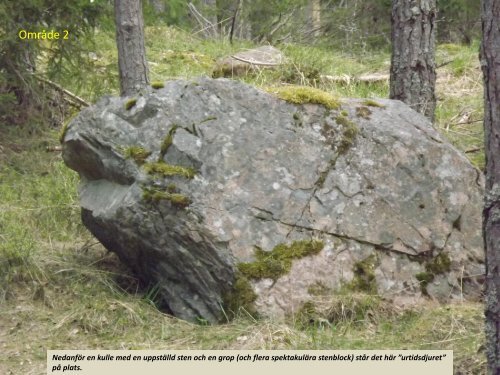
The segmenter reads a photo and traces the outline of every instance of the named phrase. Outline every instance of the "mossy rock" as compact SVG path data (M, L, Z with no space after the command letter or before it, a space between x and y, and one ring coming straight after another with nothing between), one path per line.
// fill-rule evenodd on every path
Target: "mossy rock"
M148 202L169 201L173 205L177 207L182 207L180 208L186 207L191 204L191 200L186 196L182 194L178 193L172 193L167 191L163 191L152 189L144 189L143 194L143 199Z
M316 296L320 296L332 293L332 288L326 286L326 285L319 281L317 281L309 286L307 290L309 295Z
M179 126L177 125L173 125L164 139L161 145L160 152L160 160L163 159L169 148L172 144L174 135Z
M375 101L376 100L369 99L367 99L363 101L363 104L367 106L374 107L385 108L385 105L382 104Z
M300 241L296 241L289 245L284 244L280 244L274 247L272 251L265 251L256 246L255 255L255 261L251 262L238 264L239 271L246 277L250 279L261 279L266 278L276 280L290 271L293 259L299 259L311 255L317 254L323 249L324 245L323 241L313 240L304 240Z
M64 142L64 139L68 130L69 126L69 122L65 122L61 128L58 139L61 144Z
M364 106L359 106L361 107L356 107L356 116L359 117L366 119L370 119L372 112L368 107Z
M152 163L144 163L144 170L149 174L162 176L166 177L175 176L180 176L189 179L193 179L196 173L194 169L192 168L168 164L162 161L158 162Z
M340 114L335 118L336 124L343 126L343 134L341 143L338 147L338 152L340 156L346 153L354 143L358 133L360 132L356 124L347 117Z
M247 313L254 317L258 315L255 308L254 303L257 299L257 295L254 291L248 279L240 272L236 270L234 281L231 290L223 294L222 299L223 303L223 307L227 317L231 319L239 315L240 311L244 310Z
M128 110L132 109L136 104L137 103L137 99L135 98L131 99L130 99L126 101L125 105L125 109Z
M129 146L131 147L127 147L124 151L124 155L126 158L135 160L136 163L140 165L144 164L146 159L151 155L151 152L139 146Z
M268 92L277 96L281 99L294 104L319 104L324 106L329 109L335 110L340 108L341 104L337 98L331 94L313 87L290 85L292 86L287 86L267 89Z
M422 294L428 296L428 293L427 288L428 284L434 280L434 275L428 272L422 272L415 275L416 279L419 281Z
M152 88L158 90L156 89L161 89L165 87L165 84L163 82L159 81L155 81L151 83L151 86Z
M434 275L448 273L451 269L451 260L447 254L443 252L442 252L432 259L432 261L426 264L426 270Z
M352 281L346 285L347 289L355 291L360 292L371 294L377 294L378 291L375 274L376 264L377 266L378 260L377 256L375 253L362 260L355 263L353 269L354 277Z
M416 274L415 278L419 281L422 294L428 296L429 294L427 290L428 284L432 282L437 275L444 274L451 271L451 260L447 253L441 252L435 257L430 261L425 264L426 271Z
M170 193L176 193L177 191L177 186L175 184L171 183L167 185L166 190Z
M383 302L380 296L359 293L348 293L344 294L340 294L325 296L304 302L297 312L293 316L293 320L298 328L305 329L312 327L321 327L330 326L342 323L347 324L355 324L361 322L365 322L368 316L392 315L391 311Z

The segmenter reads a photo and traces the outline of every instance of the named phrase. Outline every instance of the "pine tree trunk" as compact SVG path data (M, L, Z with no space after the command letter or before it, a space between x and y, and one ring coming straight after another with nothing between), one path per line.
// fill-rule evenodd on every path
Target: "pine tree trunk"
M216 0L204 0L202 1L203 5L202 12L206 19L210 21L213 25L215 28L217 25L217 7Z
M312 0L311 3L311 27L312 35L317 38L320 34L321 24L321 5L320 0Z
M435 92L435 82L436 78L435 65L435 37L436 33L435 22L437 13L436 0L392 0L392 51L390 89L390 98L401 100L433 121L436 103Z
M150 5L152 6L156 13L164 13L166 9L166 7L165 3L161 0L149 0Z
M121 91L121 96L129 96L137 93L149 83L149 72L145 54L144 35L144 30L141 1L139 0L115 0L116 42L117 40L119 72Z
M500 374L500 99L500 32L498 25L500 18L500 0L482 0L482 18L483 38L481 48L481 62L484 79L484 120L486 163L486 195L483 213L483 231L486 254L486 306L485 310L486 324L485 328L486 338L486 350L489 371L493 374Z

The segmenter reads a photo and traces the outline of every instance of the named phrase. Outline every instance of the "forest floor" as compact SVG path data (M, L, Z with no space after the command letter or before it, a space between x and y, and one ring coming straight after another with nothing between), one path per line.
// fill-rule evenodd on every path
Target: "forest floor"
M244 314L232 321L217 327L187 323L161 313L153 306L151 291L141 289L136 279L88 233L81 223L77 197L78 176L63 165L59 152L46 152L47 146L58 145L58 129L27 124L22 128L1 124L0 129L0 351L0 374L45 374L46 349L425 349L454 350L455 374L485 373L482 304L462 301L442 306L432 301L417 307L397 308L374 296L343 295L332 297L332 304L340 304L347 313L339 315L326 324L311 324L298 314L282 322L253 318ZM438 71L436 128L479 168L484 166L482 130L482 80L477 56L478 45L462 46L449 44L439 46L437 55ZM272 71L261 71L238 78L259 87L286 84L313 85L342 97L388 97L388 82L362 83L353 80L342 83L322 83L318 76L329 75L355 77L367 73L389 73L389 52L364 51L359 53L331 51L326 48L285 45L280 47L289 58L289 64ZM209 75L217 58L253 45L246 43L231 45L227 42L202 40L174 28L156 27L147 29L147 48L153 81ZM117 93L116 53L113 33L97 33L90 65L70 74L59 83L89 101L94 101L103 93Z

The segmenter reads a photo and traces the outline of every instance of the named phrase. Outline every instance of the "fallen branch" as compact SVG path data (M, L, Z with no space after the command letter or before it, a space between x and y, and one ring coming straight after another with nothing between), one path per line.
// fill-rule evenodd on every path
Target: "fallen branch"
M34 76L36 79L49 85L58 91L66 95L77 102L80 106L89 107L90 103L86 102L85 100L74 94L56 83L42 77L35 75Z
M47 146L46 148L46 152L61 152L62 150L62 146Z
M469 153L474 153L480 151L484 149L484 146L480 147L474 147L464 151L466 154Z
M346 84L350 84L352 82L375 83L381 82L385 82L389 80L389 74L365 74L367 75L356 76L358 77L346 75L337 76L327 75L320 75L320 79L327 82Z
M189 1L188 6L189 10L201 27L203 29L199 30L207 37L216 37L217 35L217 30L215 25L200 13L194 5L190 2Z
M255 61L248 60L237 56L235 55L231 55L230 57L235 59L236 60L253 65L262 66L278 66L283 65L280 63L270 63Z

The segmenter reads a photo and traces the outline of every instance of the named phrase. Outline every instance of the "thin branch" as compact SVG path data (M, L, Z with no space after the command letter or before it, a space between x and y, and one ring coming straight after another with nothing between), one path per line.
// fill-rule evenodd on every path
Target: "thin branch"
M484 146L480 146L482 147L474 147L464 151L466 154L469 153L473 153L478 152L484 149Z
M200 25L202 28L199 32L203 32L203 34L207 37L213 37L217 36L217 33L215 25L209 20L200 13L194 5L190 2L188 4L189 11Z
M68 96L77 102L82 106L87 107L89 107L91 104L86 101L75 94L66 89L54 82L44 78L37 75L33 75L36 79L49 85L58 91Z
M233 36L235 28L236 18L241 5L241 0L238 0L237 6L236 6L232 21L231 26L230 34L230 38L229 38L231 45L233 41Z
M283 65L280 63L268 63L256 61L253 61L242 58L235 55L231 55L230 57L248 64L260 66L278 66Z

